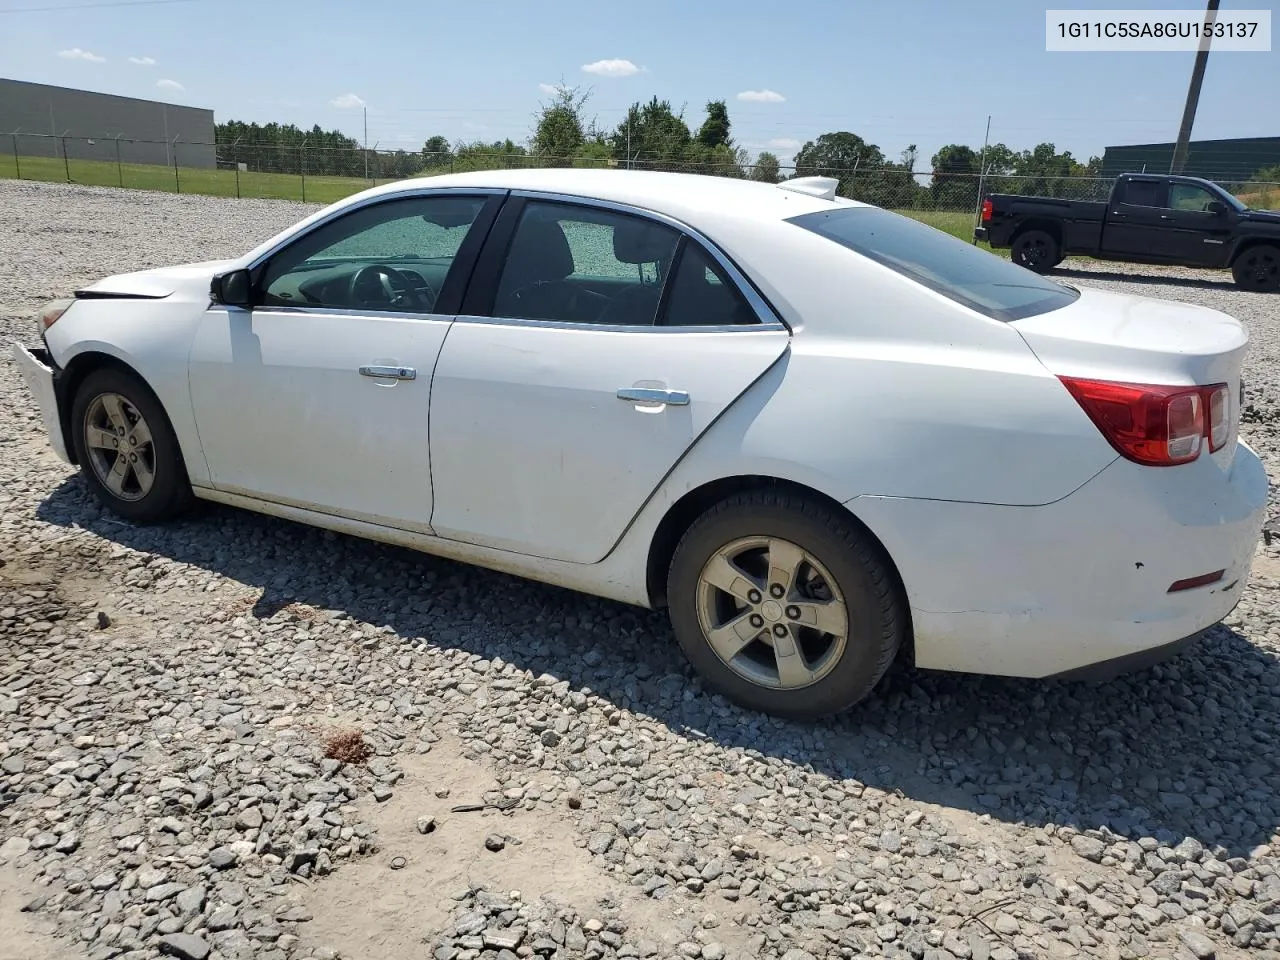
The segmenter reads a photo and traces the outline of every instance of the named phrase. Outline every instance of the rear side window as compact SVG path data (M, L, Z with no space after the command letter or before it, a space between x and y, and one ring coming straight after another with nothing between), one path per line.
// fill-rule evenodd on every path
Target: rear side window
M1079 295L1076 291L913 219L874 207L847 207L790 218L788 222L813 232L889 268L950 299L991 318L1007 322L1059 309L1075 301Z
M1120 202L1132 205L1151 207L1161 207L1165 204L1161 182L1130 180L1124 186Z
M668 282L664 312L657 322L662 326L720 326L756 324L759 319L738 290L715 261L696 242L686 240L677 267Z

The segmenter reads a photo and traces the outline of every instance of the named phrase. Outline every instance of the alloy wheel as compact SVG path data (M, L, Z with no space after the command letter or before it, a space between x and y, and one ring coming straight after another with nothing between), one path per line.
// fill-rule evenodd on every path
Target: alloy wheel
M97 478L113 496L126 501L139 501L149 493L155 481L156 460L152 433L141 413L126 397L116 393L103 393L95 397L87 407L83 425L85 445L92 468Z
M848 643L849 621L847 606L833 577L817 558L793 542L775 537L753 537L736 540L714 553L699 575L696 606L699 623L710 647L730 669L753 684L776 689L799 689L818 682L838 664Z

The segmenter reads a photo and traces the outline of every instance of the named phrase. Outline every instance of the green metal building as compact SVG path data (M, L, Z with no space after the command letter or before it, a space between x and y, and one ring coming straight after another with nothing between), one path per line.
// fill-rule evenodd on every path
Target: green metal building
M1239 182L1254 179L1259 170L1280 165L1280 137L1246 138L1190 141L1184 173L1220 182ZM1169 173L1175 144L1163 143L1105 147L1102 165L1102 176L1109 177L1135 172Z

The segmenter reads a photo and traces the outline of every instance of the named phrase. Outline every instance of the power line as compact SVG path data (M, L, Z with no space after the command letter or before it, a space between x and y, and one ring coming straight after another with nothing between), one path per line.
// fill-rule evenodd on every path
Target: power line
M100 9L120 7L165 5L169 4L199 2L199 0L109 0L109 2L95 3L84 3L42 7L28 7L0 9L0 15L18 13L33 13Z

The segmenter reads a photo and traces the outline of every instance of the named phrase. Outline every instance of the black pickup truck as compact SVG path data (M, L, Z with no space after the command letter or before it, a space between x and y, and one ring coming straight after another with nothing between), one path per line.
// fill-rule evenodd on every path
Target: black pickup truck
M1212 181L1188 177L1125 173L1118 178L1107 202L1080 201L1001 194L985 196L975 239L987 241L993 248L1010 248L1012 261L1043 274L1069 255L1083 255L1106 260L1210 268L1230 269L1239 288L1256 291L1280 291L1280 212L1253 210Z

